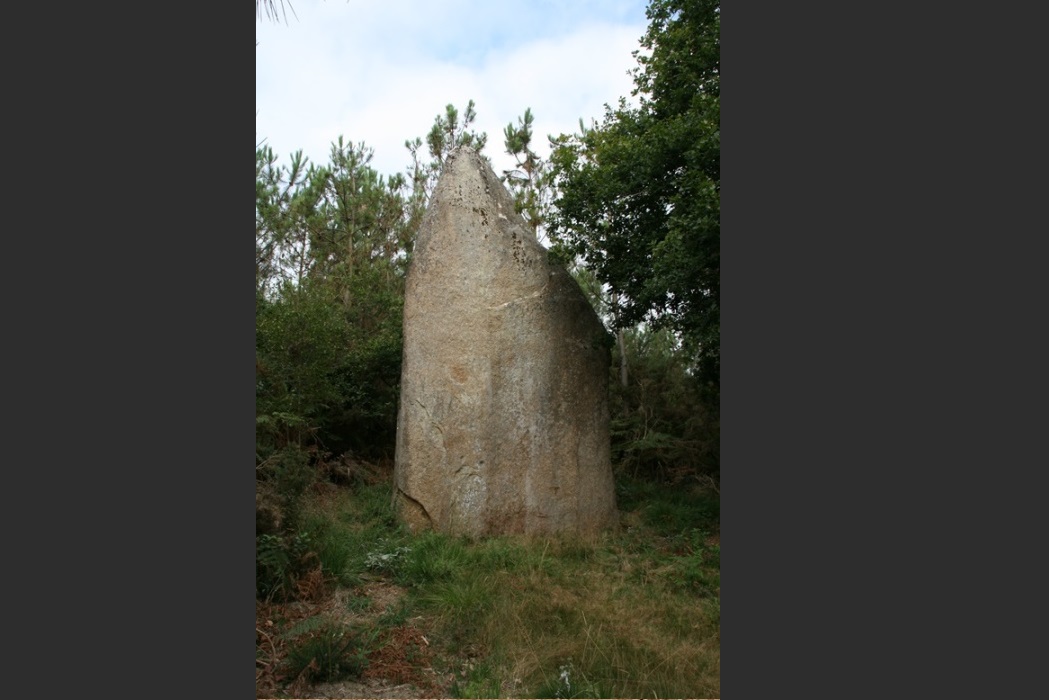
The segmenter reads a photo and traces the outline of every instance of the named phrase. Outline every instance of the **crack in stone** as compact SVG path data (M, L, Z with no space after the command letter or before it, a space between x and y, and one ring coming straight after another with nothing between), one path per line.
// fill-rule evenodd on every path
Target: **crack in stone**
M442 435L444 434L442 429L440 425L437 421L433 419L432 415L429 410L420 400L416 399L415 402L418 406L422 408L433 427Z
M433 526L433 521L426 508L421 502L409 495L401 488L397 487L398 492L407 502L413 506L417 514L421 514L423 518L425 518L427 525L432 528Z
M530 294L519 297L498 305L485 307L489 310L495 310L502 309L514 304L520 303L526 300L537 298L543 295L547 290L549 286L549 282L540 289Z

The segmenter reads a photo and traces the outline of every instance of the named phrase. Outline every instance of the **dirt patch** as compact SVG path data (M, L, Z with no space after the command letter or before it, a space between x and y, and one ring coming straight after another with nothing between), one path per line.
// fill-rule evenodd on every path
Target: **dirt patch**
M439 697L447 694L445 688L448 679L442 677L433 667L434 657L429 640L422 630L417 628L411 622L385 632L381 640L381 646L369 656L369 664L363 675L365 681L379 681L387 684L398 683L398 688L411 687L426 694L424 695L405 695L399 697Z
M405 590L399 586L383 581L375 581L366 583L357 589L356 595L367 597L372 603L369 613L369 617L376 617L389 609L395 609L398 603L404 598Z
M397 685L390 685L380 680L372 680L364 682L354 682L350 681L318 684L306 690L302 693L297 693L295 698L330 698L334 699L363 698L427 698L435 696L424 693L416 687L409 684Z

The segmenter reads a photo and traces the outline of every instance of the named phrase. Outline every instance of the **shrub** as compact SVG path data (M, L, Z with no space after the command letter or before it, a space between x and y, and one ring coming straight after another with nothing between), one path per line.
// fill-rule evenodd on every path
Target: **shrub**
M313 550L310 533L300 532L290 536L275 534L262 534L256 536L256 596L268 600L274 599L285 600L293 597L295 582L311 571L319 568L319 562Z
M296 679L303 678L311 683L341 680L349 678L359 678L367 666L367 655L371 644L374 640L372 635L353 630L321 618L312 618L291 629L285 636L294 639L289 645L285 665L285 672L288 677Z

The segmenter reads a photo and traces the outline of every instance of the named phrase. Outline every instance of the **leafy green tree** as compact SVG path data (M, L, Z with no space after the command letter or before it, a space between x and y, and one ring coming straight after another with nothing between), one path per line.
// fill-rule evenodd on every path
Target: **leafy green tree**
M298 439L322 443L336 453L347 449L379 456L392 450L400 369L404 272L414 233L406 213L411 206L403 193L407 185L400 174L388 180L371 168L372 151L363 144L349 145L340 137L331 149L329 162L323 167L313 166L298 152L292 154L289 165L281 166L270 148L257 149L257 264L256 287L257 307L264 311L256 321L286 318L282 313L310 302L329 307L338 324L309 305L296 314L305 325L294 327L295 345L328 336L335 326L339 331L339 353L322 355L309 375L314 382L307 387L303 375L291 373L286 394L300 402L278 412L293 416L309 429L294 434ZM288 343L263 343L267 336L257 327L257 356L271 376L286 376L285 364L316 355L282 354ZM279 387L271 380L264 384L271 393L257 398L257 409L275 399L271 392Z
M580 134L558 138L551 158L558 195L552 225L556 238L566 241L617 297L616 325L626 328L643 321L653 328L669 328L677 333L692 356L714 402L719 402L720 366L720 85L720 0L651 0L646 12L650 23L641 44L648 53L634 52L640 66L634 71L635 95L641 103L633 108L622 98L616 110L608 107L602 123Z
M620 330L620 340L613 352L614 359L623 354L627 355L631 373L629 383L611 383L610 399L613 460L625 471L644 478L674 481L696 478L702 475L716 475L719 471L719 435L718 410L710 405L699 379L690 372L689 355L681 350L679 337L669 329L655 330L642 326Z
M379 458L393 451L401 362L404 281L413 243L433 185L448 154L460 144L483 150L487 138L469 129L477 116L471 100L462 116L451 104L436 119L426 140L430 161L416 164L411 182L399 174L386 179L371 167L373 151L362 143L350 144L341 137L332 145L326 165L314 165L298 151L283 165L269 147L256 147L256 219L257 399L258 434L272 452L289 443L303 448L318 444L335 453L347 450ZM335 341L339 352L328 353Z
M258 299L256 306L256 425L257 451L262 458L293 444L297 446L312 444L318 425L324 421L326 412L341 401L343 393L340 371L350 331L329 290L314 284L294 285L287 280L271 298Z

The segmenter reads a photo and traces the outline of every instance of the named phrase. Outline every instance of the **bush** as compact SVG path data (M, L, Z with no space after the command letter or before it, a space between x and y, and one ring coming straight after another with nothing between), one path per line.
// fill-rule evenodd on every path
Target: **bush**
M295 640L289 645L285 665L285 672L288 677L296 679L302 678L311 683L359 678L367 666L367 655L374 636L357 631L320 618L310 618L288 632L285 636Z
M301 532L291 536L270 534L256 535L256 596L268 600L274 599L285 600L292 597L295 590L295 583L308 573L319 568L319 562L312 550L311 538L308 533Z
M611 402L612 459L631 475L664 481L678 481L700 475L719 475L720 445L719 406L707 395L674 336L668 331L635 329L624 333L629 385L622 386L618 374L622 350L618 345L614 352Z

